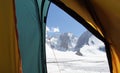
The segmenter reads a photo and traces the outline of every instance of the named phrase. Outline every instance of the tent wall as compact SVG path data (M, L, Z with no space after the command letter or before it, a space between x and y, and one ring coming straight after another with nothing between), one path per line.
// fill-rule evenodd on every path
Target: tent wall
M16 24L15 12L14 5L14 0L6 0L8 1L4 0L0 0L0 73L19 73L19 66L20 62L18 61L20 61L19 57L19 53L17 39Z
M113 65L113 72L116 73L120 73L120 67L119 69L120 65L120 39L119 41L120 35L120 3L119 5L120 1L118 0L109 0L111 1L107 0L106 1L102 0L98 1L99 0L94 0L90 2L92 3L92 4L96 13L96 14L98 17L102 25L103 31L106 39L110 42L111 48L112 59Z
M23 73L47 73L46 66L45 48L45 40L44 42L45 36L44 38L45 34L45 25L44 21L45 17L43 17L47 15L47 10L49 5L49 1L47 0L16 0L16 8L17 20L17 24L19 39L19 44L20 52L22 60L22 63Z

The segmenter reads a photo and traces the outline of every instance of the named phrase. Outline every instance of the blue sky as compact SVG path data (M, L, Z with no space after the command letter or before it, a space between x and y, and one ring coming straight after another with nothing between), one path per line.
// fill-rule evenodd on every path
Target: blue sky
M73 33L77 36L79 36L85 31L87 30L80 24L80 23L75 20L70 16L58 7L52 3L51 2L50 8L48 14L47 22L47 26L50 28L57 28L55 27L59 28L60 32L60 33L69 32ZM54 32L49 32L52 33Z

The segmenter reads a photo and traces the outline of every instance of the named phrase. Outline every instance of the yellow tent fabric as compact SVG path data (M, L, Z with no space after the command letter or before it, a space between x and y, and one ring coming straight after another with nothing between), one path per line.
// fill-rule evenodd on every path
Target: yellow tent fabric
M97 31L98 31L100 35L101 33L101 36L107 40L107 42L109 42L111 55L112 59L112 69L113 73L120 73L120 47L119 43L120 45L120 39L119 41L120 35L120 3L119 5L120 1L120 0L62 0L58 1L56 0L52 0L58 2L55 4L59 3L63 3L64 5L72 10L84 19L86 19L84 20ZM92 15L90 11L94 11ZM95 18L93 17L96 16Z
M17 36L16 28L15 17L14 2L14 0L6 0L8 1L4 0L0 0L0 73L19 73L19 62L20 64L19 59L19 53L18 49Z

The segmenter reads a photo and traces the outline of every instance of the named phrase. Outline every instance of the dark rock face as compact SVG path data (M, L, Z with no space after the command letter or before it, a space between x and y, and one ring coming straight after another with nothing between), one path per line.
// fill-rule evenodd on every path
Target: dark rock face
M71 43L70 38L67 33L65 33L59 36L61 37L59 39L61 40L60 45L61 48L65 48L67 50L69 48L68 45L70 41Z
M101 46L100 48L99 46L99 50L105 52L105 46Z
M79 38L75 47L75 50L77 51L81 50L79 49L83 47L83 45L88 44L89 38L93 35L88 31L87 31L83 33ZM94 42L93 41L93 43L94 43Z

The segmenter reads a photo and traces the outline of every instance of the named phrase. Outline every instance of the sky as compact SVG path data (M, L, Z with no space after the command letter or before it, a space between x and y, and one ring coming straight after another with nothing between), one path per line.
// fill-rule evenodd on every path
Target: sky
M51 34L55 32L61 33L68 32L74 33L74 35L79 36L85 31L87 30L78 22L74 19L61 9L52 3L51 4L48 12L47 23L47 32L48 30L50 34L51 32Z

